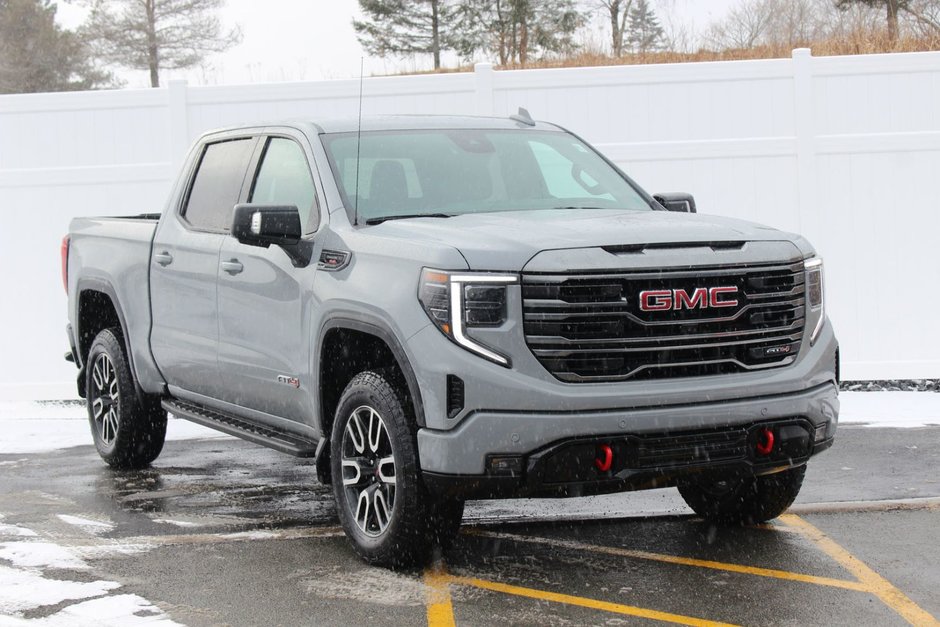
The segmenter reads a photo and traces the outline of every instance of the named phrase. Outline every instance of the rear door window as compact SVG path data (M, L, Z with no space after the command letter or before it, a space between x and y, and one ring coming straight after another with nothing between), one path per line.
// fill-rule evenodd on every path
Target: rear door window
M229 231L232 219L233 209L238 200L256 141L255 137L231 140L208 144L204 150L191 187L183 216L188 223L197 229L219 231Z
M290 139L274 137L268 140L262 161L253 185L249 202L256 204L296 206L300 212L301 220L306 233L315 231L319 224L311 224L310 217L316 202L315 187L310 168L302 148L298 143Z

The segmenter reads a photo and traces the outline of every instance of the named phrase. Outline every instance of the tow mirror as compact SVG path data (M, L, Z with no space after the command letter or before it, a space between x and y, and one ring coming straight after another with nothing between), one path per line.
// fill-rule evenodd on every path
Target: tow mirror
M233 218L231 233L241 243L255 246L268 247L272 244L286 246L296 245L302 238L302 229L300 213L296 206L265 205L255 204L239 204L234 207Z
M662 193L654 194L653 198L667 210L677 212L696 213L696 205L693 195L686 193L675 192L671 193Z

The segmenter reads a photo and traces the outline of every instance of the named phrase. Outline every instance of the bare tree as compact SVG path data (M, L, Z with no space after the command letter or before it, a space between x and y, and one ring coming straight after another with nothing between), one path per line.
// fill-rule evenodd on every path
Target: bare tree
M711 44L719 48L746 49L752 48L758 45L766 35L771 26L774 15L775 7L772 0L741 0L732 7L726 17L721 21L712 25L707 37Z
M159 74L161 69L183 69L197 66L210 54L223 52L241 41L240 28L223 29L216 12L225 4L225 0L79 0L91 7L91 14L83 30L84 36L91 42L101 59L110 64L129 68L149 71L152 87L159 87Z
M870 7L879 6L884 6L886 13L886 17L887 29L889 40L893 42L897 41L899 34L899 23L898 19L900 11L908 8L910 4L910 0L836 0L836 5L840 8L844 8L854 4L863 4Z
M611 50L614 57L621 57L623 52L624 36L631 7L632 9L633 0L597 0L599 7L607 11L608 16L611 29Z

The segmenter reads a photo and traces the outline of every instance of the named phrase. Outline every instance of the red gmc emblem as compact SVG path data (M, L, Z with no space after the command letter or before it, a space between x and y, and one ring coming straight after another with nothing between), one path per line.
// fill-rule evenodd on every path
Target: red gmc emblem
M657 311L691 309L701 309L731 307L735 307L739 304L737 299L723 298L727 295L737 294L739 288L731 286L727 287L697 288L691 292L682 289L664 290L650 290L639 292L640 311Z

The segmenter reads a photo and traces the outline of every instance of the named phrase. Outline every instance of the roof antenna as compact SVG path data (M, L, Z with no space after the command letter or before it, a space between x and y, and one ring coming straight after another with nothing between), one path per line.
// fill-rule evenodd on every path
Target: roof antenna
M527 109L519 106L518 113L510 116L510 120L511 119L519 123L527 126L534 127L536 124Z
M364 69L364 57L361 57L360 72L359 101L359 105L357 131L357 145L356 164L355 187L354 216L353 226L358 226L358 205L360 192L359 185L360 163L361 132L362 122L363 81Z

